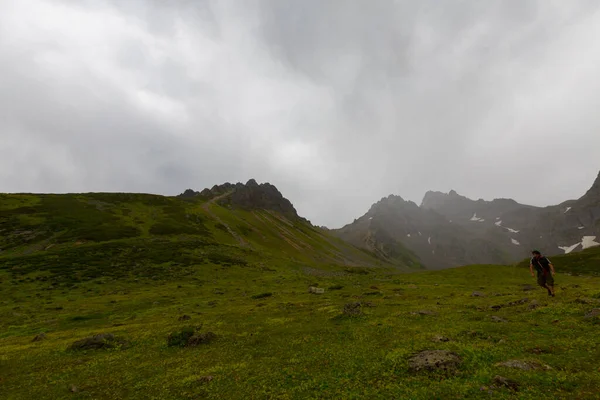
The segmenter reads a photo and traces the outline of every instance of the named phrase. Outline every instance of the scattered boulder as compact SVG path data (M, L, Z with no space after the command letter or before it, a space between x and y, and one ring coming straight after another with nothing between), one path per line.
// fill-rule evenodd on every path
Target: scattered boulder
M126 347L128 344L128 342L124 340L116 338L114 335L109 333L110 334L99 334L76 341L69 346L68 350L89 350L104 349L120 347Z
M70 387L70 391L73 393L75 393L79 391L80 390L76 387L78 386L72 385Z
M485 297L485 294L481 292L478 291L474 291L471 296L474 297Z
M549 370L553 369L549 366L536 361L518 360L508 360L508 361L497 363L496 366L519 369L528 371L531 370Z
M507 320L497 316L492 316L491 318L493 322L505 323L508 322Z
M498 375L496 375L493 379L493 383L495 386L508 388L514 391L518 391L519 387L519 384L515 381L509 379Z
M524 304L530 301L529 300L528 298L523 298L523 299L515 301L514 301L507 303L507 306L515 306Z
M309 288L309 293L318 294L322 294L326 291L325 290L324 288L320 288L312 286L310 287Z
M32 342L37 342L42 341L46 339L46 334L44 333L40 333L33 338Z
M409 368L411 372L428 371L453 371L459 366L462 361L461 357L456 353L444 350L425 350L427 351L422 351L412 356L409 360Z
M191 316L187 315L184 315L180 317L177 319L180 321L187 321L191 320Z
M535 287L534 286L529 284L526 284L522 286L522 290L525 291L530 291L535 290Z
M212 376L203 376L198 379L198 382L205 383L207 383L213 380L215 378Z
M593 309L585 315L585 318L591 319L592 318L596 318L600 317L600 308L595 308Z
M526 303L530 301L529 300L528 298L523 298L523 299L510 302L509 303L496 305L490 306L490 308L494 310L498 310L504 307L509 307L521 305Z
M529 310L533 310L538 308L540 306L538 301L536 300L532 300L528 307Z
M362 313L362 304L359 302L355 302L353 303L349 303L345 304L343 311L344 314L354 316L361 315Z
M451 340L445 336L437 335L432 338L433 343L434 342L448 342Z

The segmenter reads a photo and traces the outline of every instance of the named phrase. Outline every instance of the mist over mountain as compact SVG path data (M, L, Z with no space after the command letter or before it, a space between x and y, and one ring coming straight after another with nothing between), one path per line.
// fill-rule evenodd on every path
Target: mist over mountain
M419 206L398 196L389 196L374 204L367 213L350 224L333 231L341 238L368 249L383 249L401 246L413 252L429 268L441 268L469 264L516 262L526 257L534 247L548 255L563 254L578 251L599 245L600 239L600 173L589 190L578 199L547 207L537 207L518 203L511 199L503 198L490 201L469 199L453 190L447 193L428 191ZM386 257L394 258L393 252L383 253Z

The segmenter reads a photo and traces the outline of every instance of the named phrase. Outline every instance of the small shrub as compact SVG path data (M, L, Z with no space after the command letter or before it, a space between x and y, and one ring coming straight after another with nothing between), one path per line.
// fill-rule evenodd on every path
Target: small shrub
M270 297L272 296L272 293L268 292L264 293L263 293L251 296L253 300L254 299L260 299Z
M212 332L198 333L196 328L192 327L188 327L178 332L172 332L167 338L167 345L170 347L191 347L199 345L208 343L213 340L217 336Z
M368 270L364 268L359 268L354 267L350 268L346 268L345 271L352 274L366 275L370 273L369 272Z
M195 328L191 327L187 327L182 330L178 332L171 332L167 338L167 345L170 347L185 347L188 341L195 333Z

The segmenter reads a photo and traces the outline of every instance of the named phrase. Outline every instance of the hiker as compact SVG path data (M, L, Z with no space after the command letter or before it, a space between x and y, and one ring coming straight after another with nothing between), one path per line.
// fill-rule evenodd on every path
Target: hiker
M537 273L537 281L540 286L548 290L548 295L553 297L555 296L554 287L554 279L555 271L553 265L548 258L541 255L540 251L536 250L533 250L532 253L533 256L530 261L530 270L532 277L536 277L533 270L535 266Z

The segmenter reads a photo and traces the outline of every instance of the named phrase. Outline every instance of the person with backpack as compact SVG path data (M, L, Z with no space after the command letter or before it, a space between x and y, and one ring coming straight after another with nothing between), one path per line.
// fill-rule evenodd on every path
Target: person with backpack
M548 290L548 295L553 297L555 296L554 285L554 279L555 271L553 265L548 258L543 256L538 250L532 250L532 257L530 261L530 270L532 277L535 277L534 271L534 267L537 272L537 279L538 285Z

